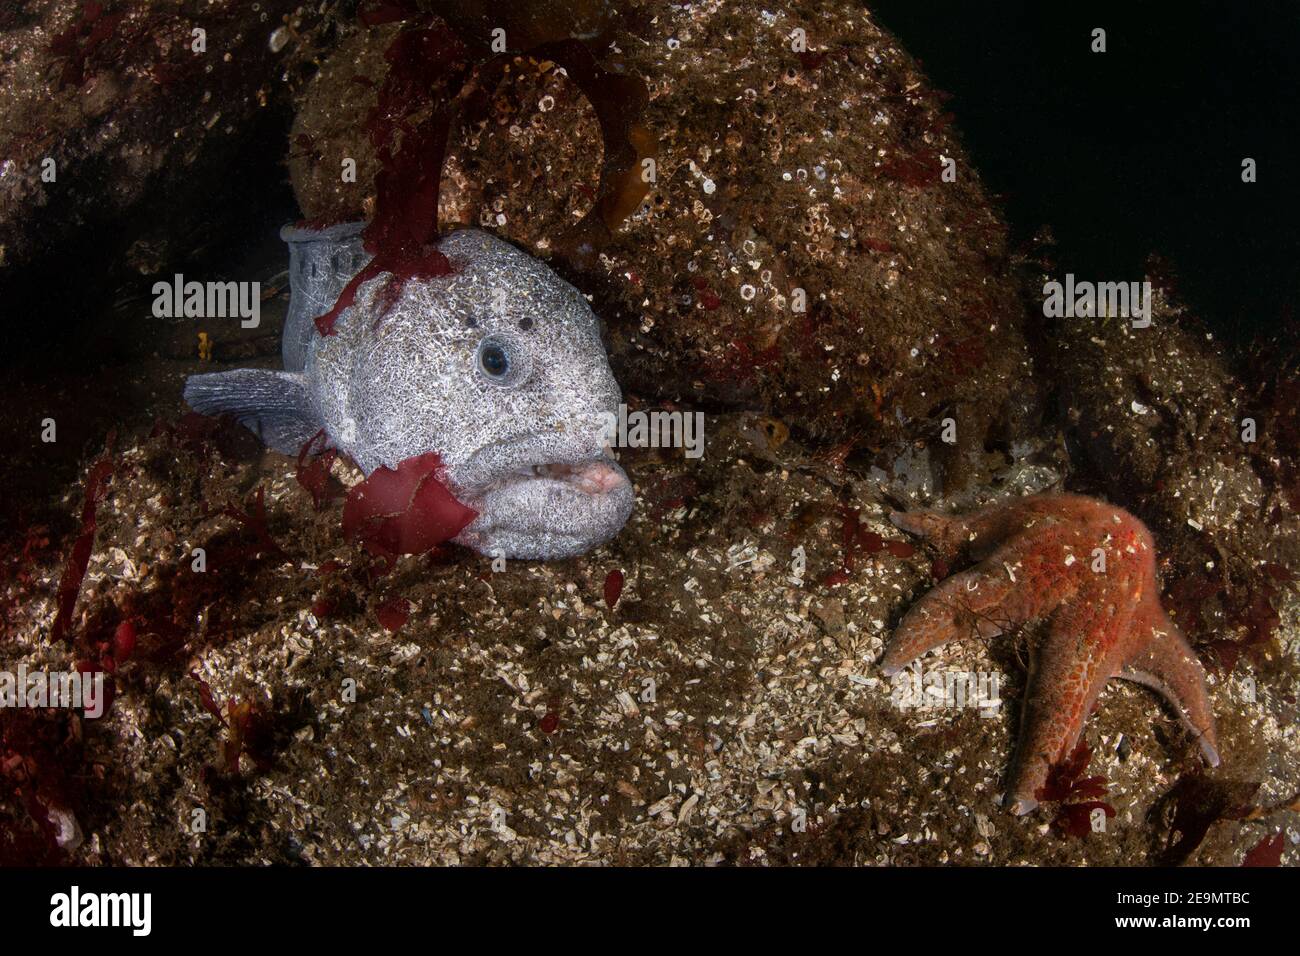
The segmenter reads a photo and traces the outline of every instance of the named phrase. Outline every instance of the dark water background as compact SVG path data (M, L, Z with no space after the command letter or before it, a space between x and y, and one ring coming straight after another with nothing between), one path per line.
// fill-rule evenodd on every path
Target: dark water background
M1070 2L1066 0L1001 0L955 3L920 0L874 0L869 6L912 55L921 59L932 83L953 95L950 107L977 167L992 192L1000 194L1016 240L1024 241L1043 224L1053 228L1062 272L1071 269L1079 278L1138 280L1148 253L1159 253L1173 264L1182 292L1219 336L1239 344L1297 323L1289 308L1300 287L1300 4L1290 0L1235 2ZM1091 32L1096 26L1107 30L1107 53L1091 53ZM1241 182L1243 157L1257 160L1257 183Z

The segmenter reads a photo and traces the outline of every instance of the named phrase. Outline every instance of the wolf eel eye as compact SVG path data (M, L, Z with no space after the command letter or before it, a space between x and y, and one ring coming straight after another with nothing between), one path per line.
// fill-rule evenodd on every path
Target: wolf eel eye
M477 344L472 361L482 381L498 387L515 388L529 380L532 361L527 341L516 333L508 332L494 332L482 337Z
M480 365L485 373L494 378L500 378L506 375L509 369L509 358L504 348L500 344L491 342L484 345L479 354Z

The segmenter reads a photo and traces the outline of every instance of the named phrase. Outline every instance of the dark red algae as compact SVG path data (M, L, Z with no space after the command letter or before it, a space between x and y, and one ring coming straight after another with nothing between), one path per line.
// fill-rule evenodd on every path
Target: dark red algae
M1281 856L1285 843L1284 837L1281 830L1271 836L1267 836L1247 853L1241 865L1245 867L1276 867L1281 866Z
M198 685L200 701L204 709L225 727L226 735L221 745L222 768L205 768L204 779L210 785L219 780L209 773L215 769L225 774L227 779L240 774L240 756L248 756L258 772L265 772L271 768L274 745L273 715L268 708L253 699L230 698L223 708L213 693L209 684L192 670L189 675Z
M381 466L350 492L344 505L343 529L346 536L359 539L372 553L389 558L403 554L421 554L454 537L477 517L477 512L456 500L444 485L442 463L437 453L427 453L400 461L396 470Z
M383 290L377 321L393 305L407 281L450 275L453 270L449 261L438 249L437 209L443 164L454 111L455 94L463 85L468 69L465 45L443 24L425 25L399 32L384 54L390 68L366 124L381 165L376 177L376 213L362 234L363 247L374 258L349 281L330 310L314 320L320 335L332 335L339 315L354 303L361 284L386 273L391 276ZM445 104L417 123L414 115L431 100L435 90L442 90Z
M380 624L390 633L394 633L401 629L409 620L411 609L410 601L400 596L394 596L383 601L376 609L376 617Z
M57 596L57 613L51 629L51 641L65 640L68 636L71 616L84 579L93 547L97 524L97 508L107 491L107 484L115 469L111 454L113 436L109 435L108 449L94 464L87 475L80 524L80 531L74 543L60 579Z
M437 209L443 163L451 127L470 88L467 82L475 69L483 67L478 82L505 66L511 53L489 54L474 10L454 3L441 6L438 12L468 30L473 53L452 27L424 12L408 0L393 0L363 5L357 16L366 27L407 20L412 23L395 37L384 54L389 68L367 122L367 131L378 158L375 216L362 234L363 247L374 258L348 282L331 309L314 320L321 335L332 335L339 315L354 304L361 284L385 274L390 276L381 294L376 322L380 321L409 281L451 274L452 265L438 250ZM640 119L649 97L643 80L602 67L586 44L572 37L589 34L593 12L569 7L558 12L527 4L520 4L525 29L511 33L527 37L522 48L514 50L557 62L576 82L594 108L600 124L605 156L598 190L590 212L557 241L556 248L566 250L575 261L588 261L650 190L640 173L643 161L656 153L654 137Z
M88 66L101 47L114 36L117 27L126 16L124 12L106 12L103 3L98 0L88 0L83 6L81 16L73 20L69 27L51 38L50 51L57 57L65 60L59 79L59 90L72 86L79 87L88 79L92 71Z
M246 510L241 509L232 503L227 506L223 513L241 523L255 538L256 544L252 551L253 556L264 554L285 558L285 553L269 532L267 511L265 505L265 489L259 486L251 498Z
M905 559L915 554L915 546L908 542L900 540L886 540L879 534L870 530L860 519L861 509L841 504L841 542L843 553L842 566L824 579L824 586L833 587L849 581L855 568L858 554L874 555L886 551L896 558Z
M1083 838L1092 832L1092 816L1095 810L1101 810L1107 818L1112 818L1117 814L1112 806L1098 799L1108 794L1107 778L1102 775L1082 777L1091 760L1093 750L1082 740L1066 758L1050 768L1047 779L1035 795L1040 801L1057 801L1061 804L1052 822L1053 829L1061 837Z
M322 428L301 447L296 466L296 477L300 485L310 493L316 510L323 510L328 503L340 493L341 489L337 481L333 480L330 471L332 465L338 454L336 449L326 447L329 439Z
M614 569L607 574L603 589L603 596L608 607L613 609L617 604L622 592L624 583L624 573L619 569Z

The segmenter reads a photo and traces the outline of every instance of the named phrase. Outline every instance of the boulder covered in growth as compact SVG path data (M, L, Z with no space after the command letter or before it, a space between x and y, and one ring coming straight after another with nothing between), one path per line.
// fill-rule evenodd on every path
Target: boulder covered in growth
M492 18L467 16L464 3L428 4L464 42L463 50L441 49L458 71L456 84L438 83L431 102L404 109L448 112L451 124L441 197L442 226L482 225L549 261L588 293L609 325L611 357L624 387L646 398L769 411L815 442L838 445L837 454L886 459L907 443L925 442L944 460L950 486L984 470L985 455L1022 432L1035 407L1022 307L1005 268L1005 226L968 161L942 102L913 61L858 3L815 0L794 11L718 3L648 3L620 16L593 2L565 20L544 4L520 6L494 50ZM437 20L413 14L401 22L356 27L300 95L289 155L291 178L306 218L333 221L370 215L375 201L376 121L390 114L395 73L405 72L401 38ZM339 173L348 158L357 166L354 184Z
M288 65L323 21L313 12L300 12L297 0L217 0L203 4L159 3L148 0L48 0L4 5L0 10L0 287L16 315L29 303L47 312L75 297L99 303L122 284L147 289L144 279L227 234L243 235L255 207L282 179L278 153L265 150L285 137ZM69 307L54 325L64 329L80 320L86 309ZM24 338L39 323L23 323Z

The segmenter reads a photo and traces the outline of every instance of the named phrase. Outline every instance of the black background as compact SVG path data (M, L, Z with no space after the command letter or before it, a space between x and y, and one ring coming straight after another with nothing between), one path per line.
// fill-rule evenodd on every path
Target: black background
M213 869L0 871L10 938L72 943L111 941L131 949L143 942L124 928L50 928L51 896L77 884L81 892L152 892L152 944L207 950L226 944L333 954L351 952L356 945L436 951L447 947L556 949L576 942L579 950L677 949L766 952L792 945L806 949L1002 947L1062 948L1070 940L1094 942L1127 937L1132 945L1182 946L1194 934L1208 946L1257 945L1252 930L1276 939L1290 919L1286 901L1294 896L1294 871L1267 869L1141 869L946 868L805 870L783 869L604 870L600 868L544 869ZM1249 928L1161 929L1116 928L1115 917L1249 917ZM1119 904L1116 894L1179 894L1179 905ZM1242 902L1191 903L1191 893L1247 893ZM662 904L673 897L685 901L676 907Z
M1293 1L1092 3L1039 0L951 3L928 0L874 0L868 6L922 64L934 85L954 95L949 106L979 172L992 192L1000 194L1016 240L1025 241L1041 226L1050 226L1057 240L1059 265L1082 279L1139 280L1148 254L1157 253L1173 265L1180 289L1214 331L1237 343L1293 322L1288 306L1300 287L1300 184L1296 183L1300 134L1300 4ZM1241 182L1242 158L1257 160L1257 183ZM1092 29L1106 29L1107 53L1091 53Z

